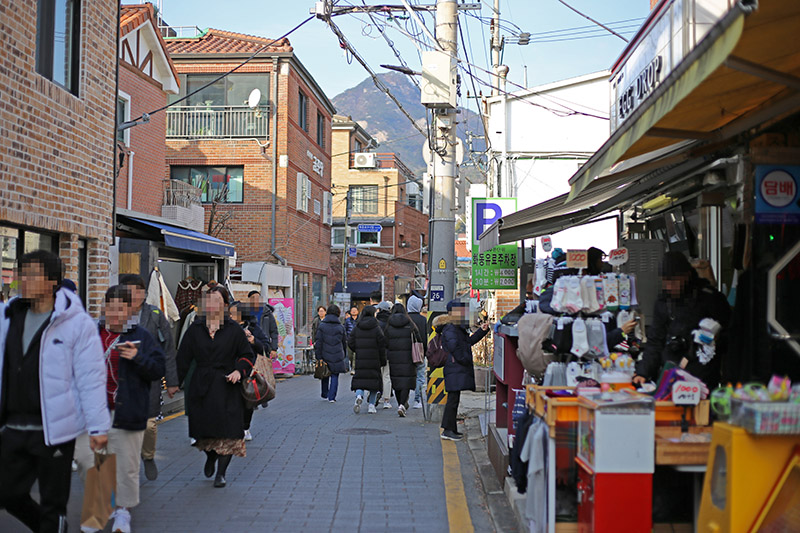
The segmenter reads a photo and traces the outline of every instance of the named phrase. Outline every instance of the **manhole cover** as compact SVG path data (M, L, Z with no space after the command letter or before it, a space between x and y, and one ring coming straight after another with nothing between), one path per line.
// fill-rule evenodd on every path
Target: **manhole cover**
M345 435L386 435L391 433L390 431L386 430L370 428L347 428L345 429L336 430L335 433Z

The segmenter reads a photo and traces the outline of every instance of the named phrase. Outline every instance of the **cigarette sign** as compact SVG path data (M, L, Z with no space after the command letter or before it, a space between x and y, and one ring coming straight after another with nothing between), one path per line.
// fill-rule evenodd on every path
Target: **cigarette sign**
M800 166L782 165L758 165L756 169L756 201L755 210L756 222L762 224L800 224L800 195L798 191L800 184Z

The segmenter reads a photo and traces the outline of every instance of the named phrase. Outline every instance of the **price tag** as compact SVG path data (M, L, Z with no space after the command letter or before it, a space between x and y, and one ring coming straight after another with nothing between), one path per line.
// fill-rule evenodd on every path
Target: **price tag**
M547 253L551 252L552 248L552 240L551 236L544 236L541 240L542 248L545 253Z
M567 250L567 268L588 268L588 250Z
M611 251L608 256L608 263L614 266L619 266L624 264L628 262L629 257L628 248L622 247Z
M698 405L701 399L701 386L700 384L683 381L680 381L673 384L672 391L672 400L675 405Z

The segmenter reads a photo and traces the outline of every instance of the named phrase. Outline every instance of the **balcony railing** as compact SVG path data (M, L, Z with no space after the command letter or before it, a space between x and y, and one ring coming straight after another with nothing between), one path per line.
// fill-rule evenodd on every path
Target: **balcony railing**
M167 114L167 138L267 138L269 129L269 106L259 106L253 109L247 106L212 106L175 106L168 109Z
M162 206L174 206L188 208L195 206L201 206L201 189L188 183L179 180L171 179L165 179L163 182L163 197Z
M205 32L205 31L196 26L177 26L159 25L159 30L163 38L194 38L202 36Z

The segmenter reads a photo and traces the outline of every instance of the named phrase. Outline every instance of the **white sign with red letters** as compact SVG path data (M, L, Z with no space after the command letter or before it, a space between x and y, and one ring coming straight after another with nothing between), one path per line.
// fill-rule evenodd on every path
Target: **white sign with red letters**
M608 263L614 266L619 266L625 264L629 258L628 249L624 247L612 250L608 255Z
M684 381L679 381L674 383L672 389L672 400L675 405L698 405L701 399L701 389L702 387L700 383L696 383Z

